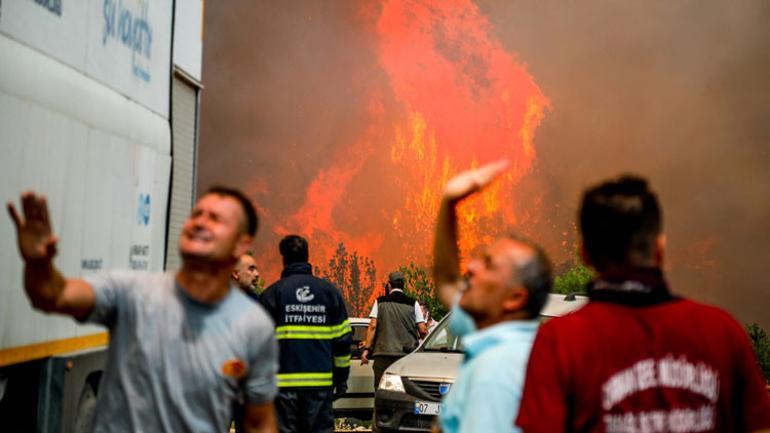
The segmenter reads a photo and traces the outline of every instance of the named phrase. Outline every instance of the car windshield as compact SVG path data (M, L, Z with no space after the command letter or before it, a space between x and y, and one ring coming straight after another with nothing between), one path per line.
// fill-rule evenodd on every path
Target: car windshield
M447 315L426 338L424 343L421 348L422 351L431 352L449 352L462 353L463 349L459 338L450 332L448 325L448 321L449 315Z

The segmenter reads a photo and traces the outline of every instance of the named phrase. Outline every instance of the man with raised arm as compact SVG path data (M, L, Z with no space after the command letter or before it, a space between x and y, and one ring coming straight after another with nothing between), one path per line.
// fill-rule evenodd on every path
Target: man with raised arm
M723 310L677 297L672 294L662 272L665 247L660 207L656 195L643 178L624 176L601 183L585 191L579 213L579 224L583 260L598 275L588 288L589 304L572 314L551 320L542 326L532 349L524 392L517 423L526 432L588 432L605 433L648 432L652 433L737 432L765 431L770 428L770 397L750 343L742 326Z
M446 433L517 432L513 424L517 411L530 349L539 324L538 315L547 299L551 284L551 265L540 247L519 237L505 236L484 247L482 256L471 260L467 267L467 280L461 277L456 209L461 201L491 183L507 166L507 162L501 161L459 174L448 182L444 191L437 222L434 250L434 276L439 297L444 304L453 308L450 314L450 329L461 334L466 356L455 383L444 400L439 418L442 431ZM464 322L471 322L469 326L460 326Z
M24 262L24 286L33 306L40 311L70 315L80 321L102 324L108 328L110 335L107 361L95 409L94 432L174 432L191 431L222 432L229 428L234 402L245 399L245 427L248 432L277 432L272 401L276 392L277 349L271 321L264 311L229 283L233 265L251 244L257 228L256 212L247 198L237 190L219 187L210 190L197 201L180 234L179 248L183 261L182 269L173 273L111 272L82 278L66 278L54 265L57 241L50 223L45 198L30 192L21 195L22 215L8 202L8 210L16 227L19 251Z

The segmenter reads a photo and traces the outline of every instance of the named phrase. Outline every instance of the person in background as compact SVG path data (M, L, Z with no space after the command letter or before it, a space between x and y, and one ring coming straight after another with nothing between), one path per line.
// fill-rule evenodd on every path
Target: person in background
M248 251L246 254L241 255L232 272L232 279L247 296L256 302L259 302L259 294L257 290L260 275L252 252Z
M484 247L481 256L468 261L466 276L461 275L456 208L460 202L488 185L507 168L507 161L502 161L458 174L446 184L437 220L434 250L434 276L439 299L452 308L449 319L454 332L461 336L465 357L455 382L444 399L439 417L441 431L445 433L517 432L514 423L523 386L529 353L539 325L539 314L547 299L552 284L551 265L542 249L533 243L516 236L505 236ZM467 326L456 326L464 321L473 322Z
M279 391L276 400L280 433L331 433L334 428L332 402L346 393L350 366L352 334L344 301L339 290L326 280L313 276L307 239L297 235L289 235L280 240L279 249L284 265L280 280L268 287L261 295L260 301L275 321L277 338L280 346L280 368L278 374Z
M737 432L770 431L770 398L755 355L743 327L723 310L672 295L663 270L666 245L658 199L646 180L636 176L623 176L600 183L584 192L579 214L582 259L597 275L587 289L590 303L576 312L550 321L542 326L533 347L517 424L526 432Z
M54 265L58 239L53 233L45 198L30 192L21 195L23 218L10 202L7 208L16 227L19 251L24 262L24 286L33 307L41 311L68 315L80 321L104 325L109 331L107 359L97 399L92 432L140 432L225 431L229 428L236 402L244 398L244 425L247 432L276 432L273 402L276 390L277 349L270 317L240 291L231 289L230 273L237 260L250 247L257 229L257 214L251 203L239 190L215 186L198 199L180 234L179 249L183 264L179 271L164 273L128 272L107 272L80 278L66 278Z
M241 255L233 270L231 277L233 281L243 293L253 301L259 303L259 292L256 290L259 282L259 272L256 265L256 261L251 250L248 250L245 254ZM234 408L234 424L236 433L243 433L245 429L243 422L243 403L237 403Z
M425 322L427 330L426 336L429 335L438 324L438 322L434 320L431 314L427 304L423 303L420 303L420 306L423 313L423 317L425 318Z
M404 293L405 278L403 273L396 271L389 274L388 281L385 285L386 295L378 298L375 302L369 316L370 322L366 335L365 343L362 349L361 364L365 365L369 362L369 358L373 356L374 386L377 390L380 380L385 370L396 361L417 348L420 339L427 335L427 330L419 303L413 298Z

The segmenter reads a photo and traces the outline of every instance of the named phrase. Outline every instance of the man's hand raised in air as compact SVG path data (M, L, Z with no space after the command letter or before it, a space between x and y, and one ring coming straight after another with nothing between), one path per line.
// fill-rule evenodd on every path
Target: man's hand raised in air
M54 267L53 260L57 251L57 239L52 229L45 197L31 192L27 192L21 195L23 218L11 202L7 204L8 211L16 229L19 252L25 263L24 276L24 286L33 306L41 311L62 313L78 318L85 318L94 306L94 295L92 287L85 281L78 279L67 279Z
M16 228L19 252L26 263L30 262L51 261L56 254L56 248L57 240L52 231L45 197L36 195L30 191L21 195L21 203L24 215L24 220L19 214L12 203L7 203L7 208Z
M462 172L449 180L445 186L443 194L443 201L448 201L455 204L461 200L482 189L491 183L509 166L508 160L504 159L473 169Z
M459 174L448 181L444 189L437 222L434 246L434 279L439 298L444 305L451 306L460 288L461 282L457 227L456 206L460 201L485 187L494 181L509 165L508 160L501 160Z

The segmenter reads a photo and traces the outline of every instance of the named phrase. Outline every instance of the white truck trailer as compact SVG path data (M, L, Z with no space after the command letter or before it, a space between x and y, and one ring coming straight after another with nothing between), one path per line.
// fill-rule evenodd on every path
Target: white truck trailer
M110 269L161 271L179 264L175 246L179 228L193 201L201 66L203 0L0 0L0 200L18 202L20 192L31 189L47 195L54 229L60 240L56 264L67 276L75 277ZM22 287L22 266L11 221L5 216L0 217L0 431L54 433L86 430L104 362L104 349L108 337L103 327L81 325L69 318L33 311Z

